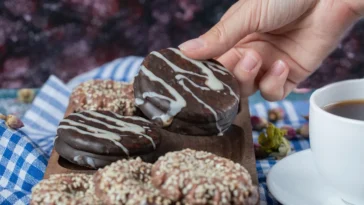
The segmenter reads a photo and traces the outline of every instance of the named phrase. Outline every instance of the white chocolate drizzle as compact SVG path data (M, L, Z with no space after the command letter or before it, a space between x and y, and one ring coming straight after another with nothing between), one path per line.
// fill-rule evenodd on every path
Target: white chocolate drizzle
M214 67L216 65L209 64L207 64L211 66L209 67L210 69L223 75L227 75L227 72L225 72L222 70L218 69Z
M230 71L225 68L224 67L210 61L200 61L189 58L184 55L180 50L173 48L168 48L168 49L173 51L177 54L179 55L186 60L191 62L202 69L202 68L209 69L216 71L216 70L220 69L220 70L216 72L222 73L226 73L222 75L225 75L229 73L231 74ZM203 63L207 64L210 67L205 66ZM217 67L218 69L214 68ZM214 76L213 73L212 75Z
M144 100L140 98L135 98L135 103L136 105L140 105L144 104Z
M237 95L232 89L232 88L224 83L223 83L229 90L229 94L233 96L239 101L239 97Z
M96 168L96 166L93 159L86 156L85 159L86 157L86 163L93 168Z
M82 156L78 155L74 157L73 160L73 161L78 162L82 162Z
M190 82L194 87L199 88L202 90L211 90L207 87L206 87L198 85L190 79L183 75L179 74L177 74L175 78L179 81L177 82L181 81L186 80Z
M95 163L93 159L87 156L83 156L85 157L78 155L74 157L73 160L74 161L77 163L85 163L91 167L93 168L97 168L96 167Z
M130 116L125 116L112 112L113 115L119 118L126 119L131 119L135 121L140 121L148 123L152 123L146 119L140 117Z
M154 148L156 148L156 146L153 140L150 136L146 135L146 129L150 129L136 124L126 122L118 119L119 118L126 119L131 119L136 121L140 121L148 123L150 123L149 121L143 118L130 116L123 116L116 113L111 113L114 115L118 118L117 118L110 117L101 113L96 112L92 111L85 111L85 113L110 121L114 122L121 127L112 126L110 127L114 127L123 132L128 131L126 132L131 132L146 138L147 139L151 142ZM93 118L88 118L91 119Z
M203 101L199 98L185 85L183 80L179 80L178 83L188 92L200 103L206 108L209 109L214 116L215 118L216 120L217 118L217 114L215 110L210 106ZM217 120L216 121L216 127L219 131L219 133L222 133L222 130L220 126L218 125ZM181 78L181 75L180 76Z
M212 90L218 91L223 89L223 85L221 81L217 79L213 72L200 61L193 60L186 57L178 50L173 48L168 48L171 50L175 52L176 54L189 61L201 69L201 71L207 76L199 74L198 74L194 72L184 70L177 66L166 58L161 54L155 51L150 54L152 54L160 58L164 61L176 72L181 73L185 73L201 77L206 79L205 84Z
M152 81L156 81L162 84L174 98L174 99L168 97L154 92L147 92L143 93L143 100L147 97L155 97L166 100L170 102L170 107L166 114L159 116L165 126L169 125L168 124L175 115L180 112L182 108L186 106L186 102L184 98L171 86L165 82L165 81L158 77L144 66L142 64L141 69L141 71Z
M180 73L180 74L176 74L175 78L185 91L189 92L195 99L213 114L216 120L216 126L221 135L223 131L218 124L218 119L217 112L209 105L202 100L197 96L191 90L184 82L186 79L191 85L204 91L211 90L218 92L223 91L225 87L229 90L229 94L231 95L239 101L238 95L233 91L231 87L221 81L214 75L213 71L214 71L223 75L232 74L225 68L215 63L208 61L198 61L187 57L181 52L177 49L173 48L168 48L182 58L193 64L199 68L203 74L196 73L191 71L185 70L179 67L175 64L169 60L160 53L155 51L150 53L159 58L165 62L175 73ZM169 93L173 96L174 100L164 95L153 92L145 92L141 95L143 99L138 99L137 105L141 105L146 97L154 97L165 100L169 101L170 105L169 110L165 113L159 116L154 116L153 119L158 118L162 120L164 126L168 126L171 122L174 116L180 112L182 108L186 106L186 102L184 98L178 93L178 91L171 86L162 79L158 77L147 68L143 65L141 65L141 71L152 81L156 81L160 83L163 87L167 89ZM185 74L196 76L200 77L205 79L205 86L201 86L192 81L191 79L186 76L181 74Z
M135 134L139 137L143 137L149 140L152 144L154 148L157 148L152 138L145 134L148 127L143 127L139 125L123 121L117 118L132 119L137 121L150 122L142 118L140 118L129 116L123 116L113 113L118 118L111 117L94 111L83 111L86 113L94 117L88 117L81 113L72 113L71 116L76 116L85 120L88 121L103 125L110 129L117 130L121 132L130 132ZM112 141L116 145L122 149L129 156L129 150L125 146L120 143L121 137L125 135L120 135L108 130L102 129L95 127L69 119L64 119L61 121L70 124L68 125L60 125L58 129L66 129L73 130L79 133L95 137ZM97 119L98 117L107 121L115 123L117 126L108 123ZM83 128L86 130L79 129L79 127Z

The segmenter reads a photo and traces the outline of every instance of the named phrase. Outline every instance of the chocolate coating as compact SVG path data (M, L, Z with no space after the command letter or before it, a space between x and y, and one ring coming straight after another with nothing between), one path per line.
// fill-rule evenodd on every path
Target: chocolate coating
M153 52L146 57L143 62L139 73L134 80L134 91L136 104L147 117L166 129L173 132L191 135L211 135L221 133L228 129L235 117L238 111L240 95L238 83L234 76L217 62L213 60L203 61L197 61L187 58L178 49L165 49L157 52Z
M70 109L74 112L79 112L85 110L100 110L116 112L116 113L127 116L131 116L135 113L136 109L134 102L134 94L133 85L129 83L119 82L114 81L110 80L102 80L98 79L96 80L90 80L82 83L74 89L71 95L70 100Z
M150 122L141 117L122 116L109 111L84 111L71 114L61 121L57 131L58 138L76 150L92 154L97 157L101 155L123 158L133 156L145 155L154 151L160 143L160 136L159 129ZM76 156L66 156L67 159L73 158ZM59 149L61 156L63 150ZM106 160L107 156L101 159Z
M114 162L122 159L126 159L133 158L133 157L120 156L104 155L96 154L88 152L78 150L69 145L62 140L58 137L57 137L55 141L54 146L58 154L68 161L74 164L75 164L93 169L102 168ZM136 156L139 157L144 160L142 161L149 162L155 162L157 157L154 151L145 155L140 155Z

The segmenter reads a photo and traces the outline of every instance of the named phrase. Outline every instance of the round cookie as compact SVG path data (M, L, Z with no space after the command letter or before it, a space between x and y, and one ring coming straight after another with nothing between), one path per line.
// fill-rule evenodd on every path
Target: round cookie
M190 204L245 204L257 204L258 196L257 188L252 183L251 177L244 167L229 160L207 152L186 149L178 152L171 152L159 158L152 168L152 184L160 190L162 195L167 196L173 200L182 200L183 203Z
M153 187L150 181L150 176L151 164L143 162L140 158L133 160L120 160L96 172L93 179L95 186L96 195L102 199L104 203L108 204L133 205L145 204L146 205L158 204L163 205L175 204L169 199L161 197L159 191Z
M124 116L108 111L93 111L88 110L77 113L73 113L71 114L61 121L57 131L57 141L64 143L57 143L55 147L56 151L62 155L64 145L67 145L75 150L91 154L96 154L93 156L105 156L104 160L113 159L115 157L119 157L119 159L142 155L153 154L160 142L160 136L159 129L146 119L134 116ZM65 158L69 160L70 159L80 158L79 154L75 153L73 157L70 152ZM81 160L72 160L71 162L76 163Z
M96 154L88 152L78 150L70 146L58 137L56 137L54 144L58 154L68 161L81 166L90 168L95 169L105 167L105 166L110 164L121 159L121 157L119 156L105 155ZM144 155L139 155L137 156L144 160L143 161L149 162L156 161L157 157L157 156L154 152Z
M92 176L84 174L76 174L72 173L70 174L61 174L51 175L49 179L43 180L39 183L33 187L32 192L31 205L44 204L54 205L59 204L76 205L89 205L102 204L100 200L95 196L93 183Z
M201 61L193 60L185 56L177 49L173 48L169 48L157 52L155 51L150 54L144 59L139 72L134 81L134 92L136 104L147 117L166 129L173 132L191 135L206 135L221 134L229 128L233 121L238 111L240 98L238 82L231 73L216 61L212 60Z
M126 116L131 116L135 113L136 109L134 102L134 95L133 84L121 82L110 80L104 80L98 79L96 80L90 80L82 83L75 88L72 93L70 99L70 106L69 110L73 112L79 112L85 110L98 110L111 111Z

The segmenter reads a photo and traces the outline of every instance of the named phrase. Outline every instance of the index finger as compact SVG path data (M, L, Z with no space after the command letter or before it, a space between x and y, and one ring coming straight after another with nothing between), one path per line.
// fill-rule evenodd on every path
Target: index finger
M260 16L260 12L262 4L261 0L255 0L253 1L240 1L235 4L241 4L236 11L219 22L212 28L207 32L198 38L196 39L190 40L180 45L179 47L184 54L189 57L195 59L207 59L216 57L221 55L226 52L230 49L244 37L249 34L255 32L259 24Z

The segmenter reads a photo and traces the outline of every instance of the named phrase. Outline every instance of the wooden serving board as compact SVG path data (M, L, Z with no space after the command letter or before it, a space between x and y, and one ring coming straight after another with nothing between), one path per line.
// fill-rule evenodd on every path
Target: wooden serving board
M222 136L189 136L176 134L163 130L161 142L155 153L155 159L159 156L163 155L167 152L181 150L185 148L189 148L197 150L202 150L210 152L220 156L228 158L243 165L249 172L255 185L258 185L255 156L254 151L252 137L252 132L249 111L247 99L242 99L240 107L240 111L235 120L234 123L226 133ZM64 173L86 173L91 174L95 172L95 170L88 169L71 163L59 156L57 152L53 149L44 177L48 179L50 175Z

